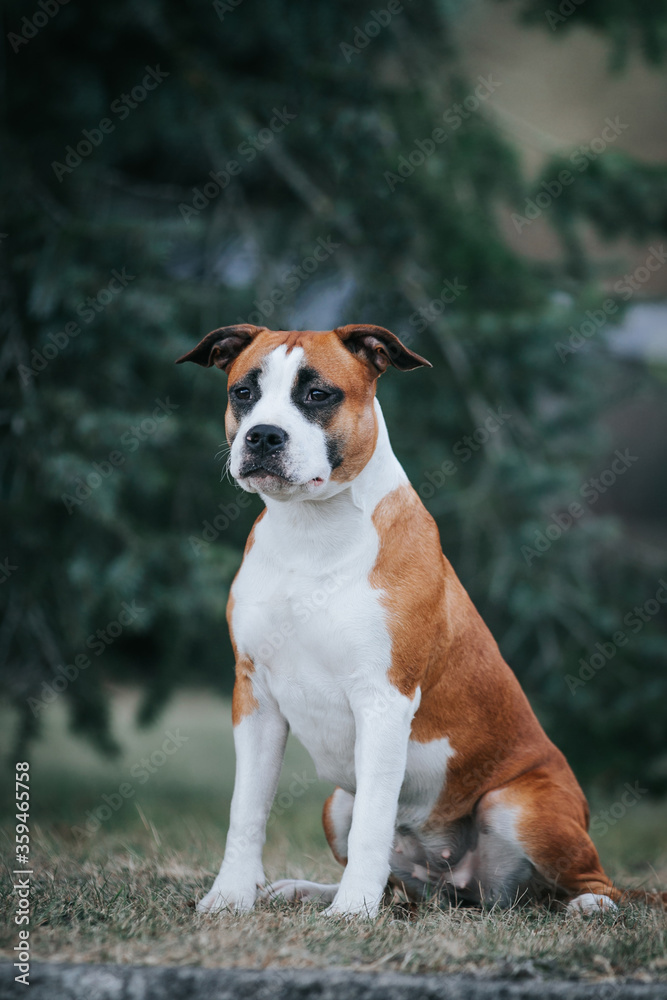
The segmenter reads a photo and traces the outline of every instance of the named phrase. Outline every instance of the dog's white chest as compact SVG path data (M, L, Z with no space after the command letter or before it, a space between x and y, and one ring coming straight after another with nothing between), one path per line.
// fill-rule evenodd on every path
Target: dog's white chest
M276 548L257 537L234 584L233 634L239 652L247 654L254 663L253 684L263 685L272 694L295 735L311 754L320 777L354 792L354 748L356 727L354 714L363 699L370 697L380 705L390 686L386 676L391 664L391 642L380 592L370 586L369 575L377 554L378 539L373 530L339 560L331 560L326 570L316 568L318 560L292 553L283 564L276 556Z

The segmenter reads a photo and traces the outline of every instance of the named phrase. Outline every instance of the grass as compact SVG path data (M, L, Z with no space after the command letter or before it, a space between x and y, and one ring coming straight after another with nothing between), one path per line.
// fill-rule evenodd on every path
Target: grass
M63 710L57 702L47 711L45 736L30 756L33 887L31 937L33 958L69 961L262 967L348 967L367 970L446 971L597 978L627 976L642 980L667 980L667 914L637 906L625 907L620 914L585 920L528 906L506 911L439 908L430 903L410 917L398 904L385 910L375 923L322 920L317 904L291 905L273 901L244 916L199 917L192 905L209 888L221 858L233 780L233 756L228 704L198 695L186 695L173 704L160 724L139 733L131 726L135 697L122 692L114 700L115 728L127 751L115 763L99 759L86 745L67 734ZM320 809L329 787L316 781L312 764L296 742L290 743L265 854L267 876L273 880L287 875L327 882L339 880L340 869L331 856L320 826ZM606 866L619 885L667 884L666 805L639 801L597 843ZM0 954L10 957L17 939L10 879L4 878L0 906ZM75 834L72 827L83 829L88 817L126 781L134 791L90 837ZM187 738L149 773L140 762L160 750L167 731L179 736ZM14 817L9 815L1 830L2 856L11 861ZM9 735L11 718L0 716L0 732ZM11 787L12 774L4 772L1 787Z

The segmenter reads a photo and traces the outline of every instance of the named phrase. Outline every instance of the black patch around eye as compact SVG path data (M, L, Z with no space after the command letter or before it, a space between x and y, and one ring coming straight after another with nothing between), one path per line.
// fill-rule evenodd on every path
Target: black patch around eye
M245 414L254 406L261 396L261 392L259 381L261 370L257 368L250 371L233 385L228 387L228 393L229 401L232 413L237 421L240 421ZM250 392L250 397L246 399L239 398L236 391L240 389L248 389Z
M325 428L328 424L345 397L343 390L326 382L315 369L304 367L299 370L291 394L292 402L307 419ZM308 400L308 396L311 391L316 389L329 393L325 400Z

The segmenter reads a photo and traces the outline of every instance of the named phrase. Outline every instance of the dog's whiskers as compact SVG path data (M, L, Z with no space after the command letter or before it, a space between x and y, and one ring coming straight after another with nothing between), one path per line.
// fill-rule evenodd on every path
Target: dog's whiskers
M231 463L231 455L229 455L225 463L223 470L221 474L221 481L227 478L230 484L235 485L235 481L232 476L230 471Z
M223 443L215 456L216 460L220 459L224 462L221 474L221 481L225 481L225 477L232 485L234 482L230 472L231 456L231 445Z

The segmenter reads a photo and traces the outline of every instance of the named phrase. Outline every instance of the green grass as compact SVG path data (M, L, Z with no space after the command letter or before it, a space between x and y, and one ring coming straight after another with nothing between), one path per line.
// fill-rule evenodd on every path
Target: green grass
M375 924L322 920L317 904L292 906L274 901L245 916L198 917L192 904L209 888L221 858L233 781L234 763L229 704L200 694L182 695L152 728L138 732L131 721L137 698L125 691L114 698L114 728L126 751L114 762L101 759L86 744L67 733L64 711L58 702L48 709L44 738L30 754L33 883L32 946L34 959L263 967L267 965L346 966L365 970L534 972L548 975L599 977L614 975L667 980L667 915L640 907L625 907L620 914L585 920L528 906L505 912L443 909L428 904L411 916L398 904L386 909ZM300 746L290 739L273 821L268 836L264 862L269 879L293 876L336 882L341 870L330 855L320 824L321 805L331 787L314 780L314 767ZM598 846L606 868L621 885L667 886L667 804L639 801L600 839ZM124 781L135 791L91 836L78 837L72 828L83 829L89 812L104 804L103 794L113 796ZM167 730L189 738L142 783L132 768L161 747ZM0 953L9 958L16 940L14 902L7 877L2 882ZM3 857L11 862L14 816L9 814L0 832ZM295 796L287 792L297 774L308 787ZM9 743L12 719L0 716L0 730ZM1 775L3 788L10 788L14 776L6 770Z

